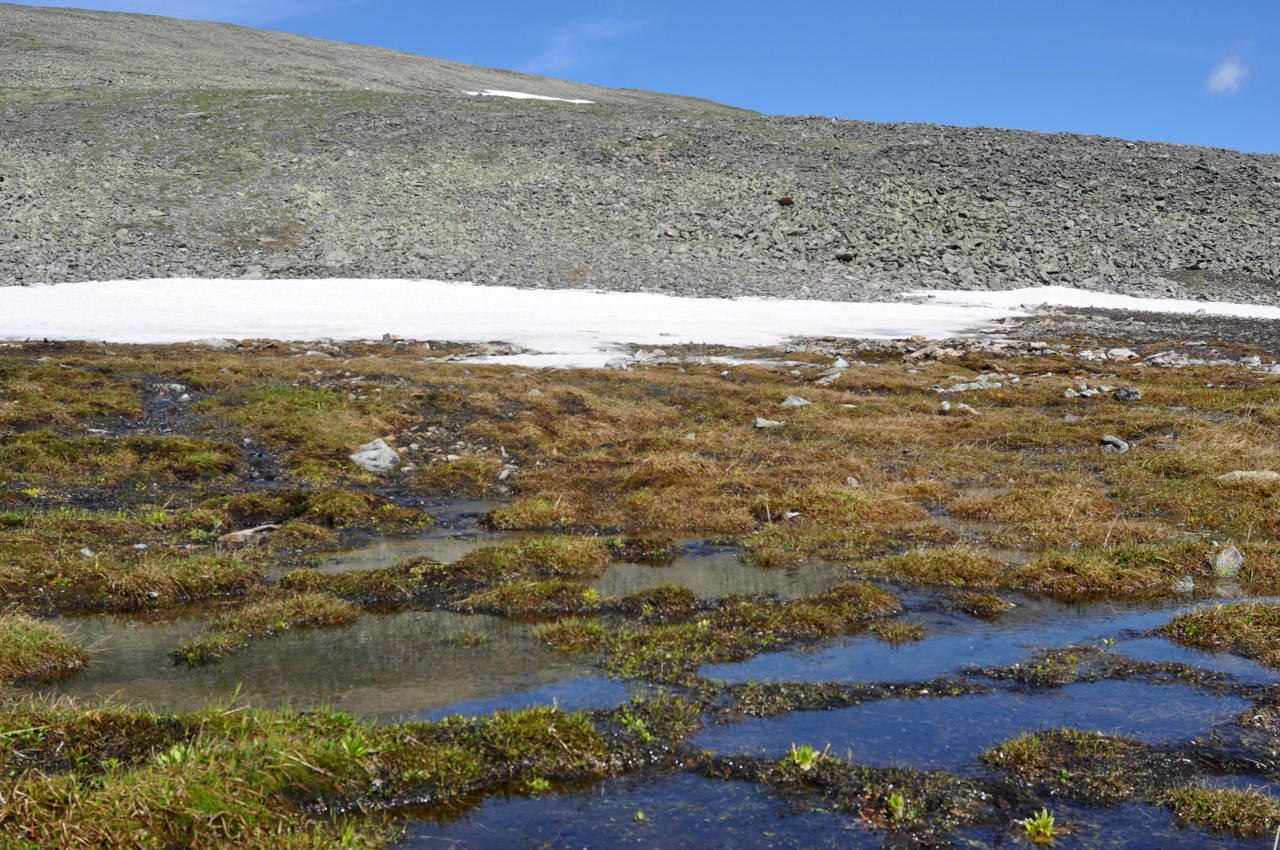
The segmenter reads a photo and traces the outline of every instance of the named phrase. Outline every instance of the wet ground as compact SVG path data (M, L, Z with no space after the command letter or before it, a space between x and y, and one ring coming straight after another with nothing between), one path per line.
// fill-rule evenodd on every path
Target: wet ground
M705 665L699 672L717 687L748 683L927 683L940 677L978 683L988 692L873 699L861 704L758 718L719 713L686 743L715 757L784 760L800 744L858 765L936 771L983 780L993 776L980 754L1014 735L1057 727L1091 730L1176 749L1219 732L1229 736L1254 702L1243 694L1280 682L1280 674L1244 658L1190 651L1152 633L1178 613L1213 601L1061 603L1010 592L1002 595L1015 606L994 619L979 619L947 608L939 591L893 587L908 608L900 619L924 628L920 641L892 642L865 636L841 638L731 664ZM199 630L206 607L160 622L102 615L65 621L67 629L92 648L88 669L41 691L81 698L106 698L165 711L194 710L236 691L242 701L261 706L326 707L382 721L423 720L550 704L567 709L603 709L621 704L642 691L600 673L593 655L568 655L550 650L535 637L535 625L491 616L408 609L389 614L363 614L351 627L288 632L218 664L193 669L173 663L169 650ZM893 834L868 828L863 819L765 786L680 772L655 772L550 793L484 799L454 814L442 809L408 822L403 847L685 847L692 841L711 847L882 847ZM732 547L690 541L664 566L616 562L592 585L602 594L618 596L670 583L687 588L704 601L741 593L762 593L790 599L821 592L841 574L833 565L812 564L787 570L764 570L746 563ZM1257 844L1177 826L1167 810L1136 801L1100 810L1062 801L1055 812L1072 827L1054 847L1249 847ZM1051 687L991 679L983 671L1032 659L1037 651L1069 646L1153 662L1174 662L1221 675L1204 684L1123 677ZM375 569L415 556L449 560L511 536L481 530L464 521L414 537L368 538L321 561L323 571ZM1019 846L1007 829L965 828L952 835L956 847ZM1263 781L1257 774L1211 777L1225 787L1257 788Z
M1278 403L1271 373L1240 363L1185 374L1105 362L1147 393L1144 404L1063 396L1065 388L1114 378L1022 363L1018 382L965 391L981 411L965 418L940 415L937 389L995 368L982 357L930 364L881 358L833 370L843 385L825 383L826 355L762 365L665 366L562 379L469 364L440 373L417 352L401 354L434 384L390 368L377 382L362 375L365 348L335 348L310 389L294 381L306 353L222 355L228 365L189 378L197 405L154 399L156 380L145 380L137 413L130 394L104 383L99 404L122 404L124 425L85 439L15 430L0 446L36 472L1 487L6 553L21 557L30 607L87 649L84 669L20 692L172 712L198 712L233 697L242 707L338 711L443 749L454 715L491 720L504 710L557 706L545 745L496 757L476 785L436 786L420 796L309 801L306 815L369 804L405 830L400 847L1030 847L1022 822L1043 807L1058 818L1055 848L1260 847L1277 823L1238 839L1174 809L1168 794L1192 786L1269 791L1280 778L1280 672L1237 654L1189 649L1158 631L1183 613L1280 589L1276 486L1226 487L1222 471L1274 469ZM1087 340L1167 338L1172 329L1151 318L1061 312L1029 318L1008 336L1074 335ZM197 663L175 649L217 635L227 617L308 597L340 611L332 621L309 620L303 607L257 624L244 645ZM360 439L385 432L401 453L402 475L355 480L343 446L359 441L324 430L346 415ZM1187 317L1205 357L1269 351L1258 327ZM68 379L98 386L109 355L90 352L74 369L49 364L21 404L32 406ZM579 710L605 743L559 773L541 772L572 745L558 737ZM156 445L125 438L201 431L211 439L162 455ZM245 364L280 370L219 391L205 389ZM1233 578L1219 575L1213 561L1234 540L1248 566ZM218 535L267 522L278 529L262 540L232 544ZM345 754L362 790L371 758L356 741ZM1101 452L1097 437L1114 431L1135 444L1123 457ZM187 571L177 591L147 572L153 563ZM291 405L297 428L269 440L281 408ZM1045 756L1004 764L990 754L1021 747ZM1141 776L1145 788L1099 795L1127 776ZM752 425L760 413L789 420L775 430ZM790 393L805 393L812 406L780 407ZM234 390L244 397L224 411L212 403ZM403 767L387 757L379 783ZM156 756L139 748L140 771Z

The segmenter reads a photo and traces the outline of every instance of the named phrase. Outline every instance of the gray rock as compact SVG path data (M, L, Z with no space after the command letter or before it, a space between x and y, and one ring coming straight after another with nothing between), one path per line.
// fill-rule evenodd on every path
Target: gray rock
M1139 401L1143 398L1140 390L1132 386L1122 386L1114 391L1113 396L1115 400L1124 402Z
M793 395L789 395L780 405L784 407L799 407L809 405L813 403L799 396Z
M392 471L399 467L401 460L397 452L380 438L368 443L361 445L358 452L352 454L348 457L358 466L374 474L384 474Z
M231 340L220 338L204 338L191 341L192 345L216 349L217 350L232 350L237 348L237 344Z
M754 427L758 429L771 429L784 427L786 423L782 421L771 420L763 417L757 417L754 421Z
M1274 471L1260 470L1237 470L1217 476L1217 480L1226 483L1248 484L1273 483L1280 481L1280 473Z
M1110 453L1123 454L1129 451L1131 447L1129 443L1113 435L1103 435L1100 441L1103 447L1104 451Z
M1174 582L1173 588L1174 592L1182 594L1192 594L1195 590L1195 582L1190 576L1183 576Z
M1238 575L1244 564L1244 557L1235 546L1229 546L1219 551L1214 557L1213 564L1216 573L1225 578L1232 578Z

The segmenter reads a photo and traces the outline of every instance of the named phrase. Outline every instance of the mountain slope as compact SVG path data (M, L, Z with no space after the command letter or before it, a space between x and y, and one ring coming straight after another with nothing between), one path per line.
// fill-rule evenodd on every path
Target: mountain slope
M595 88L367 48L227 26L150 17L0 5L0 72L14 82L0 96L0 283L160 276L418 276L525 285L646 289L710 296L746 294L863 299L922 285L997 289L1048 281L1124 291L1275 301L1280 267L1280 157L1063 134L762 116L691 99ZM465 92L489 87L596 101L593 105L469 96Z

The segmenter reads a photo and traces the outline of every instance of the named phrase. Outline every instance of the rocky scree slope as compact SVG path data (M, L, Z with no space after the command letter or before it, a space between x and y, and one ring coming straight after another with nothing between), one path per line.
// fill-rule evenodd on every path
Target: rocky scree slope
M429 277L537 287L592 287L711 296L753 295L866 299L920 286L997 289L1053 282L1123 292L1280 303L1280 158L1276 156L1073 135L759 115L688 98L590 87L380 50L222 25L141 16L0 5L0 147L0 284L142 277ZM468 96L488 87L594 100L592 105Z

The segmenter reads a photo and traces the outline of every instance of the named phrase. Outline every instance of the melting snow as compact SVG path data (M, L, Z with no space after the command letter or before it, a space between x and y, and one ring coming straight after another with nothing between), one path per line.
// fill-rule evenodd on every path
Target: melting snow
M574 104L593 104L594 101L582 99L570 99L512 91L487 89L482 91L464 91L465 94L473 96L485 96L548 101L559 101Z
M1197 312L1280 319L1280 308L1226 303L1141 299L1054 287L995 292L911 292L917 303L688 298L660 294L528 289L425 280L285 280L157 279L63 284L31 287L0 287L0 339L52 338L145 343L172 343L217 337L295 340L336 339L378 339L386 332L410 339L510 343L529 352L490 360L532 366L598 367L619 356L626 345L657 346L697 343L744 347L779 345L794 337L897 338L921 335L937 339L980 330L1005 317L1025 315L1029 306L1048 303L1183 313Z

